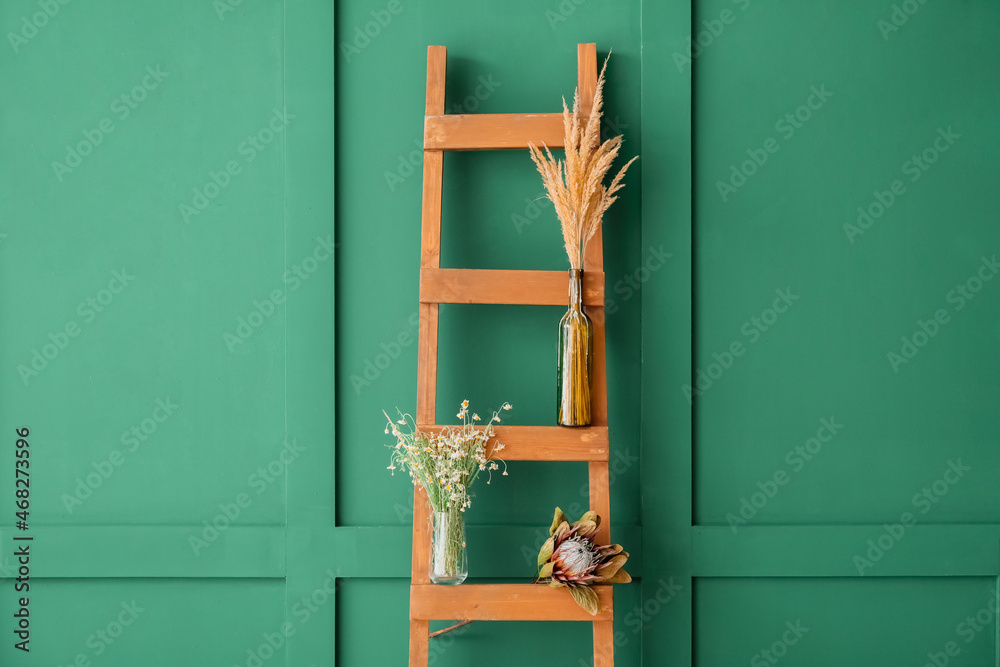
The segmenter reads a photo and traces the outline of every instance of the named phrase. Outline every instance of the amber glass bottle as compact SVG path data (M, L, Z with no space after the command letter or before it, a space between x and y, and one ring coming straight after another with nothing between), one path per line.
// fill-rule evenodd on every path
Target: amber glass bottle
M590 381L593 340L593 324L582 308L582 284L583 270L572 268L569 272L569 307L559 324L558 368L557 383L558 423L564 426L585 426L591 424L591 388Z

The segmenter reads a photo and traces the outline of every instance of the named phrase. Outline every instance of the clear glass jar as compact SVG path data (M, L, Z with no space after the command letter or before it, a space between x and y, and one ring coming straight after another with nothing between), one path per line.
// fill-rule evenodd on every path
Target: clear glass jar
M430 580L435 584L450 585L458 585L465 581L468 575L465 534L464 529L464 513L457 509L432 513L431 542L429 573Z

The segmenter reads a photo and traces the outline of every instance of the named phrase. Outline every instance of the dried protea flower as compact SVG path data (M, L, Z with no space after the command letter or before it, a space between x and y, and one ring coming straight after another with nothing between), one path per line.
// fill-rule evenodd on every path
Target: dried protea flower
M560 508L556 508L550 531L550 537L543 545L538 557L539 570L535 583L545 583L554 588L568 587L576 602L592 615L596 615L599 608L599 597L589 586L596 584L630 583L632 577L622 569L628 557L622 546L617 544L598 546L593 541L601 520L595 511L589 511L571 525Z

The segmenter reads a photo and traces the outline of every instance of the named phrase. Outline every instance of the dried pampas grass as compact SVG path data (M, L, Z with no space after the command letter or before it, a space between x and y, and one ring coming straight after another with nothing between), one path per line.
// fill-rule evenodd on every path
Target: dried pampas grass
M599 227L603 214L617 198L614 194L623 187L622 179L627 169L638 156L634 157L621 169L608 186L604 186L604 178L618 155L622 142L621 135L600 143L600 138L603 98L602 94L607 63L606 59L599 76L591 112L585 120L580 110L580 89L575 90L573 110L569 110L563 98L563 108L565 161L556 160L547 146L543 144L544 152L529 142L530 154L542 177L549 198L553 203L562 227L565 247L572 269L582 269L587 245Z

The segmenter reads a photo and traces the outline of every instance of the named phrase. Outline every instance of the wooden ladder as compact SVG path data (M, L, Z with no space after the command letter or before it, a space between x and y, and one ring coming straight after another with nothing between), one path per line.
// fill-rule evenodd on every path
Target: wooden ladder
M568 279L566 271L446 269L440 267L443 163L443 151L525 149L529 141L555 148L564 147L562 113L444 115L447 48L430 45L428 55L424 145L417 414L419 429L436 432L436 410L439 303L550 305L568 304ZM613 598L611 585L595 587L600 599L600 611L595 617L580 609L567 590L535 584L474 585L447 586L430 584L428 570L430 531L426 492L415 486L410 604L410 667L427 667L430 620L511 621L587 621L593 623L594 667L613 667ZM600 227L588 246L584 264L584 305L594 324L592 391L592 426L572 428L556 426L496 426L497 437L507 445L502 457L509 461L588 461L590 507L603 518L596 540L598 544L610 544L609 451L605 341L603 247ZM589 114L597 83L596 44L578 44L578 84L583 112Z

